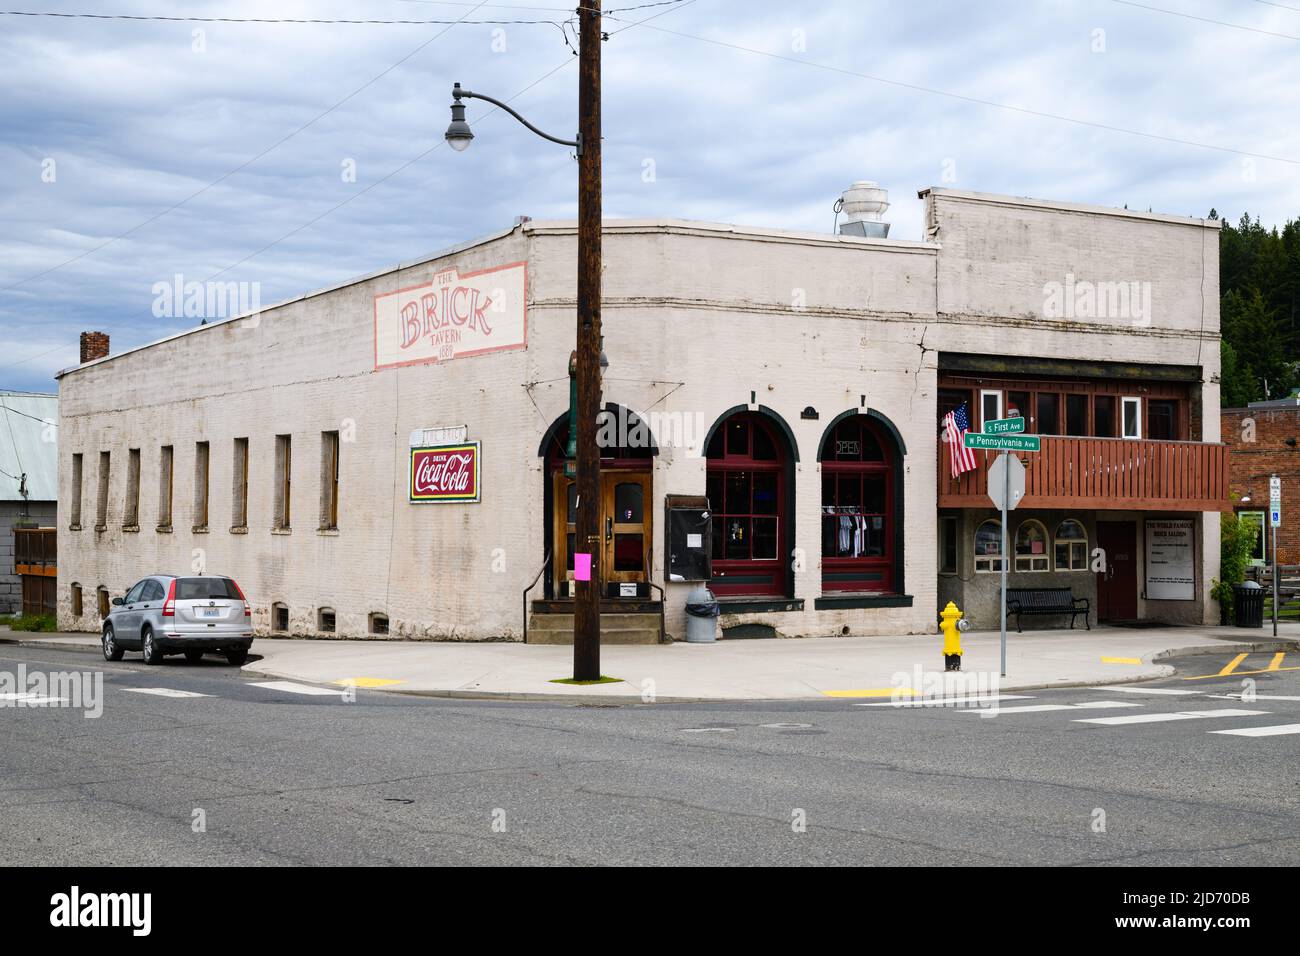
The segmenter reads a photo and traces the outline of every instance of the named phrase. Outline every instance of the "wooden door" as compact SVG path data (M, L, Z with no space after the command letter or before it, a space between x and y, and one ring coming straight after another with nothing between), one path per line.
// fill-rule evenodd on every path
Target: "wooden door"
M601 520L603 549L601 563L603 583L623 583L647 581L652 539L651 476L648 472L611 471L601 473L602 500L601 505Z
M1097 541L1105 557L1105 570L1097 574L1097 613L1099 621L1124 621L1137 619L1137 547L1136 524L1130 521L1098 521L1097 526Z

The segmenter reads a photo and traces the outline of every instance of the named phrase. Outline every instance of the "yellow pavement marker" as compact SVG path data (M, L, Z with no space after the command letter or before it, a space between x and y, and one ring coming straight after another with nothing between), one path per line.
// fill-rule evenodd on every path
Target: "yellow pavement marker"
M1282 662L1285 656L1285 652L1277 652L1268 666L1265 670L1272 671L1279 670Z
M1274 673L1285 671L1300 670L1300 666L1281 667L1243 671L1236 671L1230 676L1243 676L1259 674ZM1198 680L1218 678L1223 675L1217 673L1212 674L1184 677L1181 679L1188 680Z
M1110 657L1102 656L1100 662L1111 664L1119 664L1138 665L1142 664L1141 658L1125 657Z
M915 696L917 692L911 688L892 688L853 689L839 690L828 690L822 691L824 696L839 698L870 698L891 697L896 694L900 696Z
M388 686L405 682L403 680L376 678L370 677L357 677L334 681L333 683L344 686L349 686L365 688L374 688Z
M1241 653L1231 661L1219 672L1217 676L1228 676L1235 672L1236 668L1247 658L1248 653Z

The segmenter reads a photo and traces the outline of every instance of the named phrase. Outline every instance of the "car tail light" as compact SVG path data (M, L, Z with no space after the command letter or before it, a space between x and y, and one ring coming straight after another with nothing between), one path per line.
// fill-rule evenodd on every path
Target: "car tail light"
M172 579L169 585L169 589L161 612L162 617L175 617L175 604L176 580Z
M245 618L251 618L251 607L243 593L242 590L234 579L229 579L231 584L234 588L239 597L244 602Z

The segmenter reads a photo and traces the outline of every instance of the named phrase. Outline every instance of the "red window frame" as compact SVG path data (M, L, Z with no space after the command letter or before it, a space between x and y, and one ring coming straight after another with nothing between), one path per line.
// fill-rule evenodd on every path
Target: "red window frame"
M718 595L756 596L785 596L787 587L787 540L788 510L786 477L788 449L775 428L756 413L740 412L720 423L707 448L707 486L710 490L713 534L711 545L713 549L711 589ZM776 520L776 545L774 558L753 558L755 520ZM723 556L732 521L739 522L742 532L749 535L750 558L742 559L719 556L720 542ZM755 510L755 474L773 475L774 512ZM749 501L743 508L727 499L727 476L741 474L749 475ZM759 429L775 451L772 460L754 458L754 429ZM743 425L745 430L744 451L732 451L732 429ZM722 455L711 455L718 442Z
M822 540L822 592L873 592L894 593L896 580L895 551L896 519L893 444L869 418L859 415L845 419L829 431L821 449L822 497L820 520ZM847 517L854 522L861 518L866 526L849 528L849 533L866 535L874 518L881 518L880 534L882 554L856 557L827 554L828 521L835 522ZM868 478L881 481L883 488L881 510L866 510L865 484ZM845 478L859 480L858 506L851 511L839 509L854 507L840 502L839 493ZM839 441L853 441L855 435L859 441L858 458L854 460L836 452ZM866 459L866 436L870 436L880 450L881 458L877 460ZM828 482L833 490L834 500L827 501ZM836 523L832 531L839 539L840 529ZM827 507L837 509L832 515L826 512Z

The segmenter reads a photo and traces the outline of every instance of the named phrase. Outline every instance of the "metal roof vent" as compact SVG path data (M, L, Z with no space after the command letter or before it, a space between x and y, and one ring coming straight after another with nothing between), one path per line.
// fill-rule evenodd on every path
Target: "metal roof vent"
M856 181L846 190L836 204L836 213L843 212L845 221L838 226L838 234L878 238L887 238L890 226L882 217L889 208L888 191L873 181Z

